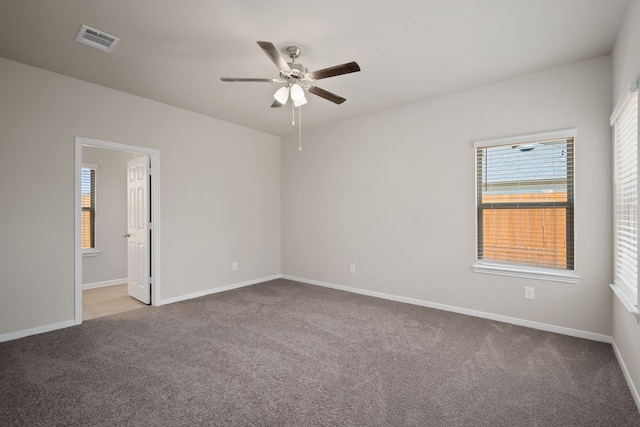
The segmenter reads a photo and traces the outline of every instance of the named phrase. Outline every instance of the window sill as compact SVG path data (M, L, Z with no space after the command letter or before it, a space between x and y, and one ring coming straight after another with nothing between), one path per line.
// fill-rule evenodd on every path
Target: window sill
M629 299L622 289L618 285L611 284L610 286L619 300L620 300L629 313L633 316L636 322L640 324L640 313L637 306L631 301Z
M101 253L99 250L95 249L86 249L82 251L82 257L94 257L100 255Z
M499 275L524 278L570 283L577 284L581 277L573 271L538 268L529 268L521 266L517 266L502 264L478 262L472 266L474 272L478 273Z

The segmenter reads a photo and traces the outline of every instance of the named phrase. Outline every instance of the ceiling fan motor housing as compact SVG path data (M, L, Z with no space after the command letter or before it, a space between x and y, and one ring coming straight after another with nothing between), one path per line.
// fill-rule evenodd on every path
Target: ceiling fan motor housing
M286 79L290 78L294 78L298 80L301 79L306 79L308 72L307 68L303 65L299 63L292 62L288 64L292 71L285 73L281 72L280 76Z

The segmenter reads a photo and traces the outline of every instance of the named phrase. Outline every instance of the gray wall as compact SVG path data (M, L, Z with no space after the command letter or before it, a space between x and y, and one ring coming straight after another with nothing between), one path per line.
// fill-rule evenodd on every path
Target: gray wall
M640 79L640 25L640 0L633 0L627 13L622 27L619 33L612 55L612 64L613 86L611 105L612 110L624 88L630 81ZM636 398L639 396L640 384L640 326L632 317L617 298L613 298L613 327L612 334L618 351L624 362L628 376L632 382ZM640 406L640 400L635 402Z
M162 299L169 299L280 274L280 138L183 110L0 58L0 224L0 335L73 321L74 315L74 154L76 136L157 149L161 151L161 253ZM232 262L239 262L239 271L232 271Z
M607 336L611 335L611 303L612 247L610 115L610 60L607 56L461 92L305 132L302 152L297 151L297 135L284 138L282 150L283 275L429 302ZM575 148L576 186L576 271L582 278L578 284L571 284L474 273L471 268L475 260L475 153L472 143L477 140L548 131L577 127ZM523 299L523 287L535 287L536 300ZM356 264L356 274L349 274L349 264Z
M96 256L83 257L82 264L82 285L88 285L127 278L127 242L123 236L127 229L127 190L126 175L127 161L138 156L138 154L92 147L82 147L82 162L99 166L96 172L96 208L95 241L96 248L100 253Z

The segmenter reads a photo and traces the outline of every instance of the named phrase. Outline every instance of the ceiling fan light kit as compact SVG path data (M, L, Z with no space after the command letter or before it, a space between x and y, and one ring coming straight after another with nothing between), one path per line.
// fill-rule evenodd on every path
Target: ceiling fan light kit
M307 103L303 88L302 88L299 84L295 83L291 85L290 91L290 95L293 102L296 107L299 107Z
M275 100L281 105L281 106L286 104L289 96L289 90L288 86L283 86L276 91L274 95Z
M346 99L318 87L312 84L317 80L360 71L359 65L355 62L347 63L311 72L302 64L295 62L301 52L297 46L288 46L285 50L292 62L287 62L271 42L259 41L257 43L280 71L278 79L258 78L220 78L224 82L251 82L286 83L274 93L274 101L271 105L272 108L279 108L285 105L290 97L293 103L292 108L298 107L300 116L301 112L300 107L308 102L305 95L306 91L339 105L343 103ZM295 126L295 119L291 122ZM301 137L301 124L299 132Z

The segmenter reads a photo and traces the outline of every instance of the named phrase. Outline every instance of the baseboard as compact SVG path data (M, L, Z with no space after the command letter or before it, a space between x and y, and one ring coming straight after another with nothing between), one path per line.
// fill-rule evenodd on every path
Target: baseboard
M253 280L205 290L198 292L160 300L160 305L164 305L257 284L264 282L281 278L308 284L395 301L478 317L555 333L607 343L614 344L613 340L611 336L531 321L453 306L422 300L404 297L324 282L286 275L279 274ZM0 342L2 342L76 325L74 320L63 322L11 333L0 336ZM637 389L633 387L634 398L640 407ZM623 362L619 355L615 344L614 349L622 367ZM630 381L626 368L622 368L629 383Z
M281 278L280 274L217 288L214 288L199 292L161 300L159 305L163 305L190 299L216 293L248 286L264 282ZM68 321L61 322L25 330L8 333L0 336L0 342L9 341L29 336L77 325L73 319ZM88 284L93 288L120 284L127 281L127 278L110 281ZM84 287L88 285L83 285L83 289L91 289Z
M244 287L249 286L268 281L278 279L282 277L281 275L276 275L262 278L230 285L214 288L209 289L195 293L187 294L176 297L164 299L161 300L159 306L187 300L204 296L212 294L231 290Z
M76 325L74 320L69 320L62 322L41 326L34 328L14 332L2 335L0 335L0 342L3 342L17 339L33 335L49 332L60 329Z
M550 332L607 343L612 343L612 336L600 334L553 325L485 312L421 300L372 291L355 288L286 275L282 275L282 278L295 281L349 292L400 302L468 315L517 325Z
M617 360L620 366L628 386L635 402L639 412L640 412L640 394L633 381L620 352L614 340L612 338L612 346Z
M90 283L82 285L82 290L92 289L97 288L116 285L117 285L129 282L127 278L124 278L120 279L115 279L106 281Z

